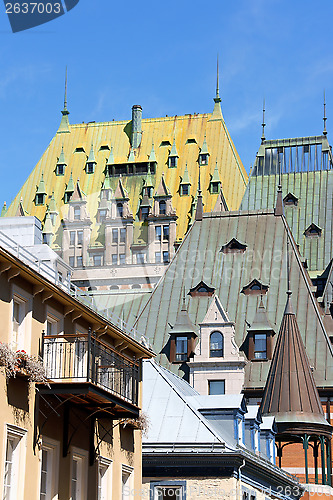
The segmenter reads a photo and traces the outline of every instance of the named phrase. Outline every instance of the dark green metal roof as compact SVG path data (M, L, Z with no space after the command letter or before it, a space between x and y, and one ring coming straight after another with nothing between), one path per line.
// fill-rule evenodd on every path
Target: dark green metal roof
M254 278L269 285L266 307L268 320L279 328L285 308L285 294L287 290L287 270L286 266L287 238L290 242L291 286L295 300L295 312L300 331L314 374L318 387L333 387L333 353L331 344L324 327L316 300L313 296L309 279L302 265L301 259L285 218L281 216L275 216L273 210L243 212L227 212L216 214L204 214L202 221L196 221L188 233L166 272L154 290L149 301L142 311L136 323L136 328L150 338L156 352L161 352L168 340L169 324L174 324L182 301L182 286L187 292L201 281L212 284L231 321L235 322L235 338L238 346L242 346L247 334L248 324L253 322L261 296L241 294L242 288ZM246 365L246 388L258 389L264 387L270 365L270 361L257 361ZM191 321L197 325L203 320L208 309L211 296L190 297L188 310ZM247 245L245 252L227 253L220 252L222 245L236 237ZM166 356L160 355L157 360L173 371L177 371L177 366L169 364Z

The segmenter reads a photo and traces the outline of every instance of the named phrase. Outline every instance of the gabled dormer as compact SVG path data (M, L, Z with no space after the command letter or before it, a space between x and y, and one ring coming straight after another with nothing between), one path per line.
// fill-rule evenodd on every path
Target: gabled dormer
M186 304L185 297L183 297L181 309L177 317L174 325L169 332L170 338L170 348L169 361L172 363L180 363L187 362L194 354L197 335L197 329L190 319Z
M199 325L200 329L199 342L196 347L195 354L189 365L190 369L190 380L195 389L202 394L233 394L240 393L243 387L244 381L244 369L246 362L244 356L240 355L239 349L235 340L235 331L234 324L230 319L221 302L218 296L214 294L209 304L205 317Z
M85 169L87 174L93 174L95 170L95 167L97 163L95 159L94 148L92 143L91 148L86 164Z
M284 198L283 200L284 206L297 206L298 204L298 199L293 193L289 192Z
M114 159L113 148L111 145L110 153L106 163L106 176L111 176L112 174L112 166L113 166L115 162Z
M304 235L307 237L311 237L313 238L320 237L322 234L322 229L314 223L313 223L304 231Z
M253 280L242 288L241 292L245 295L263 295L267 294L269 287L258 280L257 279L253 279Z
M178 163L178 159L179 157L177 152L175 138L174 138L172 147L169 154L168 159L168 167L171 168L176 168Z
M65 171L67 164L64 153L64 149L62 145L62 147L61 152L57 163L55 172L57 176L63 176L65 173Z
M51 222L54 227L56 220L58 213L55 199L54 192L53 190L48 206L48 214L49 212Z
M248 330L248 339L247 337L248 344L246 349L248 358L251 360L263 361L272 359L273 351L273 337L275 334L274 328L268 317L266 309L261 298L253 320Z
M243 253L246 251L247 245L240 242L235 238L232 238L227 244L223 245L220 251L225 254L230 253Z
M211 287L204 282L205 281L200 281L195 287L191 288L189 292L188 293L191 297L202 296L211 296L215 293L215 288Z
M199 154L199 164L200 166L204 166L208 164L209 160L210 153L209 152L206 140L206 136L205 135L202 147Z
M214 207L213 212L224 212L229 210L221 187Z
M43 244L51 245L54 234L53 224L52 223L50 215L49 210L47 210L45 220L44 222L42 236L43 234Z
M45 204L46 196L46 192L45 185L43 177L43 173L42 171L41 179L36 191L35 200L35 205L43 205Z
M120 178L116 189L114 195L113 205L114 205L112 212L114 218L124 218L129 219L133 217L130 207L129 201L129 197L127 192L123 185L121 178Z
M111 206L112 190L110 181L110 177L106 177L103 183L101 190L100 197L97 214L97 222L104 223L106 219L111 216Z
M219 194L219 193L221 189L221 181L219 177L219 174L217 162L212 176L211 177L210 183L209 186L209 190L210 194Z
M72 175L72 172L71 172L69 180L65 190L64 197L64 202L65 204L69 203L69 202L74 191L74 183Z
M154 184L153 179L151 173L150 166L149 164L148 171L148 172L144 181L144 184L142 190L142 196L145 197L152 198L154 189Z
M157 162L156 156L154 148L154 143L152 143L152 147L148 160L151 171L156 172L156 168Z
M183 177L180 178L181 182L180 181L179 192L180 196L189 196L190 194L190 190L191 184L188 171L187 164L187 162L185 168L185 169Z
M78 222L81 221L89 220L89 216L88 216L86 208L87 202L86 197L80 188L79 181L77 181L72 195L69 204L70 204L68 218L69 220Z
M160 182L154 195L153 212L154 217L170 217L170 216L174 217L176 214L174 209L172 205L172 196L170 191L166 183L165 178L163 173Z

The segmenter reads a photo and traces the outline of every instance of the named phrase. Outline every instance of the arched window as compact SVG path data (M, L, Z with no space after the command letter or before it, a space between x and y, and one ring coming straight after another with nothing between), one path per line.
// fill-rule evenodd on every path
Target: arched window
M159 202L159 214L161 215L165 215L166 213L166 202L163 200Z
M210 338L210 357L223 357L223 353L224 341L223 336L220 332L216 331L215 331L211 333Z

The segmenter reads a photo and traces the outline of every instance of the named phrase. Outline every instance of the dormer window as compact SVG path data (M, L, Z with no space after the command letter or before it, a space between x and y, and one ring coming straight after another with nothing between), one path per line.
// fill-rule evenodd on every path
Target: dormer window
M149 213L149 207L142 207L141 210L141 215L140 219L143 221L147 220Z
M117 204L117 213L118 217L122 217L121 218L123 217L123 204L119 202Z
M246 295L263 295L267 294L269 288L268 285L266 285L262 284L259 280L255 279L253 279L248 285L244 286L240 293L242 293Z
M178 158L176 156L172 156L170 157L169 158L169 166L170 168L174 168L177 167L177 162Z
M86 165L86 173L88 174L92 174L94 173L95 163L93 162L87 162Z
M255 334L254 335L254 358L257 359L267 359L267 335L264 333L257 333Z
M63 176L65 173L65 164L57 164L56 169L56 175L59 176Z
M191 289L190 290L188 294L189 295L193 297L198 296L211 296L215 293L215 288L211 287L210 287L205 283L202 280L199 284Z
M283 202L285 206L297 206L298 204L298 198L294 195L291 193L289 193L284 197Z
M181 184L180 187L180 196L188 196L189 194L190 189L190 185L188 184Z
M222 333L219 332L219 331L215 331L211 333L210 338L210 357L223 357L223 353L224 341Z
M305 231L304 233L306 237L320 237L322 233L322 229L318 226L316 224L312 223Z
M199 162L201 166L207 165L208 163L208 154L204 153L205 154L200 154L199 157Z
M98 213L99 218L99 222L101 223L105 222L105 221L107 214L107 210L105 209L100 209Z
M35 205L44 205L45 201L45 195L46 197L45 193L37 193L35 199Z
M75 206L74 209L74 220L80 220L81 216L80 212L81 212L80 208L79 206Z
M153 187L147 186L146 185L143 189L143 196L147 196L147 197L151 198L153 194Z
M211 182L210 185L210 193L213 194L218 194L220 189L220 182Z
M227 253L242 253L246 251L247 245L241 243L237 240L234 238L232 238L227 244L222 246L221 251L222 252L226 254Z
M175 340L175 346L176 350L175 351L175 361L187 361L188 357L188 338L185 336L177 336Z
M166 215L166 202L163 200L159 202L159 215Z
M64 203L67 204L68 204L70 200L73 193L73 191L71 192L65 192L64 199Z

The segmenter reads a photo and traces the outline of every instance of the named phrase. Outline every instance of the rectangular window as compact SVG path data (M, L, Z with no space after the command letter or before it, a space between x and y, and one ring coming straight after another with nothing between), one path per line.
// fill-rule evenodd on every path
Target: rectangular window
M94 266L101 266L102 264L102 255L94 255L93 258Z
M126 243L126 228L120 228L120 243Z
M209 394L212 395L224 395L225 393L225 380L216 380L212 381L208 381L209 387Z
M79 206L75 206L74 209L74 220L80 220L80 208Z
M161 252L155 252L155 263L161 263Z
M70 231L70 245L73 246L75 245L75 238L76 234L75 231Z
M141 210L141 220L145 221L148 217L149 213L149 207L142 207Z
M155 241L161 241L161 226L155 226Z
M137 264L144 264L145 262L145 254L143 253L137 253Z
M83 267L83 258L82 256L78 256L76 259L77 265L77 267Z
M59 449L59 442L49 439L42 438L42 447L40 453L40 500L53 500L54 498L58 498L58 471Z
M169 241L169 226L163 226L163 240L165 241Z
M163 251L163 263L165 264L169 262L169 252L167 251Z
M187 348L188 340L186 336L180 336L176 338L176 350L175 361L186 361L188 357L187 352Z
M24 337L24 320L26 313L26 302L19 297L14 296L13 301L13 307L12 326L13 329L12 334L12 346L15 351L20 347L23 347Z
M112 493L112 475L111 477L112 471L111 466L112 462L105 458L99 456L98 467L98 500L110 500Z
M117 265L118 263L118 258L117 254L112 254L112 265Z
M122 500L127 500L132 497L131 493L132 485L132 475L133 469L127 466L123 465L122 468Z
M254 347L255 355L255 359L267 359L267 341L266 334L256 334L254 335L254 339L255 349Z
M172 167L176 167L177 163L177 157L169 157L169 166Z
M87 490L86 486L87 476L86 464L87 460L86 453L82 451L82 453L75 450L72 457L71 472L71 500L84 500L86 497Z
M114 243L118 243L118 229L112 229L112 242Z
M185 196L189 195L189 185L187 184L185 184L181 186L181 196Z
M81 245L82 247L83 241L83 230L82 232L81 230L77 232L77 245Z
M70 256L69 259L69 265L72 267L74 267L75 263L75 258L74 256Z
M102 223L104 222L106 218L107 210L103 209L99 210L99 222Z
M23 457L21 456L23 449L21 451L21 439L26 435L26 430L13 426L7 425L6 453L5 458L4 470L3 493L3 500L15 500L20 497L19 490L22 495L24 487L24 480L22 481L24 477L24 473L23 469L24 463Z
M125 254L124 253L120 253L122 254L119 254L119 261L120 265L124 265L126 262L125 258Z
M201 154L200 157L201 161L201 165L206 165L207 163L207 154Z

